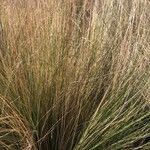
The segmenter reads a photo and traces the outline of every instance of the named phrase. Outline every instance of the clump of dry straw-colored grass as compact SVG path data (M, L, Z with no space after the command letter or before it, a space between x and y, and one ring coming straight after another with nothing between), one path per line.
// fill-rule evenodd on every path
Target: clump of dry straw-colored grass
M150 42L150 0L144 0L64 0L1 0L0 5L0 149L3 150L103 150L149 150L150 146Z

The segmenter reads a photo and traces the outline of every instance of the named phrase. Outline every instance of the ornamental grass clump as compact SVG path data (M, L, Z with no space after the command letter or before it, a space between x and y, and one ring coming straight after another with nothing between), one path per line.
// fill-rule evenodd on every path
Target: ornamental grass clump
M0 150L150 150L150 1L148 0L80 0L24 0L1 0L0 11Z

